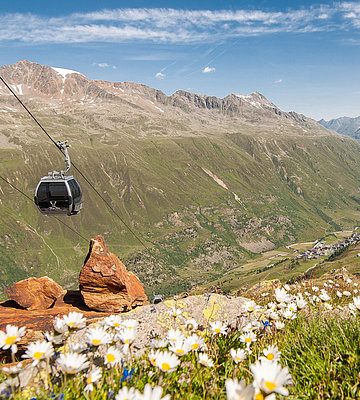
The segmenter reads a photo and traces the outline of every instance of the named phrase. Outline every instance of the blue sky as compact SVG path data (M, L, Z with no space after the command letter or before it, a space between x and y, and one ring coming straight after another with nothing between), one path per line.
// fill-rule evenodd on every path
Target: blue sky
M114 81L131 81L145 84L163 91L169 95L179 89L221 97L231 93L247 94L257 90L284 111L295 111L316 119L360 115L360 2L328 2L259 0L255 2L235 1L179 1L104 0L20 1L2 3L0 11L0 65L8 65L24 59L46 65L71 69L81 72L90 78Z

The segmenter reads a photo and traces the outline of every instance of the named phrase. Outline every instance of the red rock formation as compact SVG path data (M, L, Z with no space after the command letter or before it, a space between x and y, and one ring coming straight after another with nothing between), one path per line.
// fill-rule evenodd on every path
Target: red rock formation
M45 276L40 278L36 278L32 277L18 282L7 289L5 291L9 298L19 304L20 306L29 310L42 310L50 308L58 298L66 293L61 286L51 279Z
M81 293L87 306L92 309L108 312L120 312L127 311L137 306L147 304L147 298L141 283L135 275L131 272L127 271L123 263L113 254L106 249L104 240L100 235L91 240L89 253L80 274L79 281Z

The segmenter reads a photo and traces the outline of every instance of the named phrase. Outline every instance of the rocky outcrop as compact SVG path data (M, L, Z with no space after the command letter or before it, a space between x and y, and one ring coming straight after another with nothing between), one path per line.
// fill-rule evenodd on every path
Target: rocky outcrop
M90 249L84 265L80 273L79 282L81 293L87 306L92 309L100 311L111 312L119 312L128 311L137 306L147 304L147 299L142 284L132 272L127 271L123 263L113 254L106 249L104 240L100 235L91 240Z
M42 310L50 308L60 296L64 295L66 292L60 285L48 277L45 276L40 278L36 278L32 277L18 282L7 289L5 291L9 298L14 301L22 307L29 310Z

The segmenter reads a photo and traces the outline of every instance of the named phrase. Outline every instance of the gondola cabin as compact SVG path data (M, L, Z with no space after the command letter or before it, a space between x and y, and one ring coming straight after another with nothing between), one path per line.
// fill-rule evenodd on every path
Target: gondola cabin
M41 213L45 215L60 215L65 214L69 215L74 215L79 213L83 205L81 189L77 182L72 176L50 175L42 178L41 179L36 188L34 200Z

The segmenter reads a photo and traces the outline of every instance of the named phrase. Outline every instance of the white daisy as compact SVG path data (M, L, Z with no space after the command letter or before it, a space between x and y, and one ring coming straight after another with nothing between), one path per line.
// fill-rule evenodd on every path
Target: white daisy
M237 364L242 361L243 361L247 358L247 354L245 350L239 348L235 350L236 349L231 348L230 350L230 354L234 362Z
M163 392L163 388L159 386L157 386L153 388L150 384L146 384L141 398L143 400L170 400L170 395L168 394L163 397L161 397Z
M232 380L233 379L227 379L225 383L226 390L227 400L253 400L254 398L254 387L251 385L246 386L245 382L244 380L240 382L236 379Z
M190 342L185 339L179 339L169 345L169 350L171 351L177 355L180 356L186 355L191 349L191 347Z
M159 352L155 360L155 366L157 367L164 372L171 372L175 370L180 363L180 361L176 355L167 351L162 351L164 352Z
M227 327L226 325L219 321L214 321L216 322L210 322L210 326L212 331L214 335L217 334L219 334L226 335Z
M34 366L38 364L41 360L48 359L54 354L54 350L51 342L43 341L36 341L38 342L31 343L29 344L25 353L22 357L32 359L33 361L32 365Z
M141 393L136 389L133 387L129 388L125 386L121 388L118 393L115 397L115 400L139 400L143 398Z
M279 351L277 346L273 345L269 345L266 349L263 350L264 357L260 357L259 359L266 358L267 360L274 361L280 361L281 352Z
M103 327L92 327L90 328L89 328L85 335L85 341L91 346L99 346L99 345L111 343L112 339L112 336L108 333L106 331Z
M64 354L62 353L56 361L59 365L63 372L67 374L75 374L89 367L89 361L88 361L86 356L82 354L74 353L68 353Z
M20 327L20 328L16 326L7 324L5 332L0 330L0 347L6 350L10 348L11 348L12 353L16 354L17 350L17 346L16 344L21 338L25 333L26 327Z
M265 397L272 393L278 393L284 396L288 396L289 392L283 385L291 383L291 376L287 367L283 367L278 363L264 358L260 361L258 361L253 365L249 366L252 372L254 377L254 383L255 388L259 390Z
M122 353L119 349L114 346L112 346L108 348L106 353L104 357L104 363L107 365L112 367L118 364L122 361Z
M214 363L212 359L205 353L199 353L199 363L207 367L212 368L214 365Z
M64 321L69 328L70 329L81 329L85 327L86 323L86 318L84 318L82 313L75 312L71 312L67 315L64 315L63 318Z
M92 367L92 369L87 373L86 378L86 382L87 384L85 388L84 389L85 392L88 392L93 391L94 387L93 384L101 379L102 375L102 369L98 367Z

